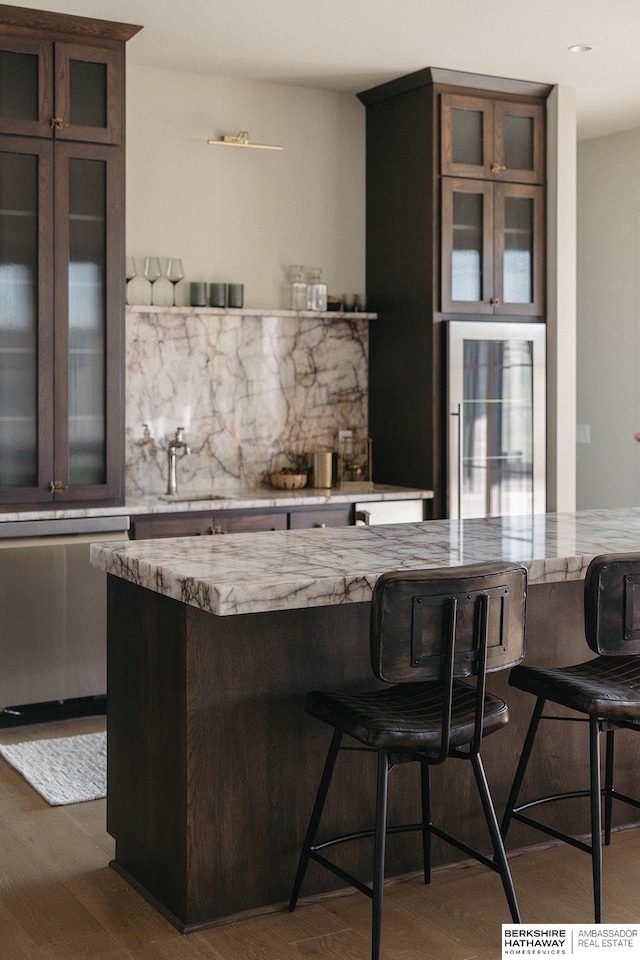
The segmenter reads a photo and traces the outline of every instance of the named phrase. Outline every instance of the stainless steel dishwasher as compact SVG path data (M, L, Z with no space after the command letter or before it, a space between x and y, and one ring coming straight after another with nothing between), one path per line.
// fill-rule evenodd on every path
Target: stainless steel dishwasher
M44 706L55 703L62 707L72 701L103 696L106 692L106 576L89 564L89 543L101 540L128 539L129 516L110 516L91 518L8 521L0 524L0 717L21 716L29 705ZM76 712L70 704L68 716Z

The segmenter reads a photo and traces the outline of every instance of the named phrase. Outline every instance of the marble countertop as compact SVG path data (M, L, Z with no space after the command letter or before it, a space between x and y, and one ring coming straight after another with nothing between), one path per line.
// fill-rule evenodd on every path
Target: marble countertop
M457 521L426 521L421 523L368 527L331 528L265 533L252 539L242 534L203 538L185 538L93 544L90 552L93 565L109 573L219 616L370 601L374 582L384 571L449 566L501 558L522 562L528 569L530 584L581 579L591 558L601 553L640 551L640 508Z
M313 506L328 504L411 499L433 499L433 491L420 489L375 484L372 489L345 487L330 490L307 488L297 491L288 491L262 487L223 491L213 499L205 491L182 494L190 499L167 499L160 494L129 500L118 506L75 507L70 508L58 507L49 509L0 512L0 522L77 519L83 518L215 510L245 509L273 507Z

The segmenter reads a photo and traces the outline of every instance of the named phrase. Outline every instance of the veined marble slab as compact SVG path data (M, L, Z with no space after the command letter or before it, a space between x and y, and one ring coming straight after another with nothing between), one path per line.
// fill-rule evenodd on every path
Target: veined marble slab
M640 509L620 509L459 521L429 521L421 523L370 527L332 528L264 533L252 538L244 534L198 538L184 538L92 545L92 564L116 576L219 616L369 601L375 581L385 571L426 567L450 567L486 560L505 559L522 562L528 568L530 584L581 579L591 559L600 553L640 551Z
M316 450L333 450L339 429L351 429L358 438L367 436L367 400L368 314L354 316L251 310L129 308L127 312L126 481L128 498L162 493L167 487L167 447L178 426L184 427L191 454L178 460L178 477L182 488L215 489L216 485L243 487L259 485L264 475L292 461L292 457Z
M0 512L0 523L6 522L118 516L215 510L246 509L272 507L297 507L375 501L433 499L433 491L379 484L375 484L371 490L347 487L328 490L310 488L294 491L278 490L266 487L240 488L233 491L221 491L221 495L212 500L204 491L201 498L184 500L168 500L153 496L128 498L124 505L116 506L72 507Z

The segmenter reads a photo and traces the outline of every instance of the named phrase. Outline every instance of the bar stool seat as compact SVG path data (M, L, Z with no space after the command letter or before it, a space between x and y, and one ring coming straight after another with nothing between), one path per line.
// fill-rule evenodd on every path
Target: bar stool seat
M636 721L640 726L640 656L621 656L617 657L598 657L589 661L571 666L550 668L522 665L514 667L510 676L510 685L593 717L611 720Z
M602 844L610 844L613 799L640 809L640 801L614 789L614 750L616 728L640 729L640 554L608 554L594 558L587 569L584 591L585 637L589 647L598 654L594 659L571 666L548 667L519 664L510 673L510 685L532 694L537 698L509 797L501 828L502 837L506 838L512 820L519 821L590 854L592 858L592 878L595 922L602 922ZM520 802L520 793L541 720L572 721L581 720L589 725L589 788L564 791ZM590 838L588 842L531 817L532 808L555 801L580 797L590 797ZM543 714L547 702L560 705L584 715L580 718ZM606 732L605 783L601 789L600 734ZM604 799L604 832L602 820L602 799Z
M414 831L421 832L425 884L431 881L431 837L437 836L500 874L512 921L520 922L517 902L493 804L479 752L483 738L508 724L508 707L502 699L486 691L486 672L505 669L519 662L523 657L526 586L526 570L520 564L497 562L442 569L390 572L377 579L371 607L370 652L373 671L378 679L393 685L362 693L313 691L306 696L305 710L334 729L333 735L300 857L288 909L295 909L309 861L313 860L372 898L371 958L379 960L386 843L387 834ZM374 826L315 844L315 840L339 751L372 751L377 755L376 810ZM452 757L467 760L471 763L494 854L490 858L431 822L430 768ZM398 764L413 761L420 764L421 822L387 826L388 775ZM374 838L373 881L366 883L326 857L329 847L365 837ZM356 745L343 745L343 737L354 738ZM475 685L464 681L475 676Z
M342 729L344 733L370 746L404 750L440 750L442 736L442 719L444 706L442 684L423 682L398 685L371 692L354 695L315 692L308 695L305 705L306 712L331 725ZM476 719L476 690L462 681L454 680L449 747L458 747L473 741ZM508 724L508 708L505 702L497 696L485 693L482 723L483 737Z

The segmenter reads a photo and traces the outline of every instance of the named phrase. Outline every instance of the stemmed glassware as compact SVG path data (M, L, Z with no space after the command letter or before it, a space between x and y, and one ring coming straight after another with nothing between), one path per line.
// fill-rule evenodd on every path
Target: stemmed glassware
M144 261L144 276L152 285L161 275L160 262L158 257L146 257Z
M173 304L176 305L176 286L184 277L184 273L181 259L172 257L167 260L167 269L166 274L167 278L173 285Z

